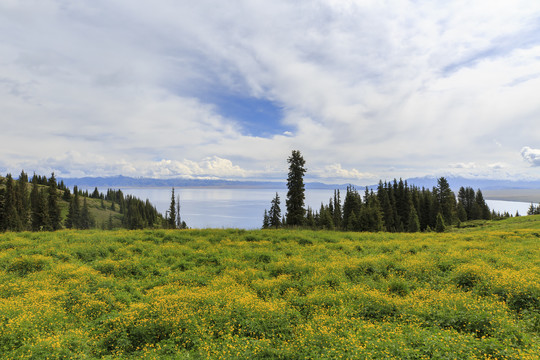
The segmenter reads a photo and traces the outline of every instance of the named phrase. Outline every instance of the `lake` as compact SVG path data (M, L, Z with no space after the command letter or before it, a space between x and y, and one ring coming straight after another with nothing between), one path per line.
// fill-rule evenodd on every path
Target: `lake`
M281 202L282 215L285 211L286 189L249 189L199 188L175 188L175 196L180 195L180 215L190 228L233 228L256 229L261 227L265 209L269 210L271 201L278 192ZM148 199L156 206L157 210L163 214L169 209L171 198L171 188L163 188L120 188L124 193L133 195L143 200ZM527 213L530 203L498 200L485 200L491 209L501 213L506 211L513 215L518 211L522 216ZM325 189L308 189L306 193L306 205L317 211L320 207L321 203L328 204L330 198L333 198L333 190ZM341 190L341 199L343 204L345 190ZM106 189L98 188L100 192L106 193Z

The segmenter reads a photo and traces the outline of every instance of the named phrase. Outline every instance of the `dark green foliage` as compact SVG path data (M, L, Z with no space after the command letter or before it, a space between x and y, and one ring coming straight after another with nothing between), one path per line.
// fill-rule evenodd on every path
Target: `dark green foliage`
M168 228L173 229L177 227L176 224L176 202L174 192L174 188L172 188L171 195L171 201L167 217L167 222Z
M434 193L436 200L437 210L442 216L444 220L445 224L451 225L454 221L456 210L455 212L456 204L455 196L450 187L448 181L444 177L438 178L438 184L436 188L434 188Z
M94 221L90 214L87 202L86 196L83 200L83 206L80 213L79 226L80 229L89 229L94 226Z
M6 184L4 197L3 202L3 211L2 226L2 230L6 231L22 231L22 225L19 214L17 206L17 193L15 189L15 184L11 174L6 174Z
M293 150L291 155L288 159L289 166L289 170L287 182L288 191L287 195L286 204L287 209L286 220L288 226L298 226L303 225L305 213L304 205L305 195L305 189L303 179L304 174L307 170L305 167L305 162L299 150Z
M531 203L527 213L527 215L536 215L540 214L540 204L537 206L536 206L532 203Z
M438 213L436 219L436 226L435 228L436 232L444 232L446 228L445 222L443 217L441 213Z
M357 190L352 186L348 186L347 189L343 206L343 225L347 230L352 231L357 230L357 218L358 214L360 214L362 206L362 199Z
M9 173L5 179L0 177L0 220L0 231L20 231L24 230L41 231L55 231L63 227L77 229L89 229L98 226L111 229L114 227L112 213L108 217L108 223L103 213L107 208L104 201L111 201L111 208L116 209L115 202L120 205L120 209L124 216L114 216L132 228L153 227L157 225L162 226L162 217L148 200L145 202L133 197L126 199L121 190L107 190L107 197L95 190L89 197L88 191L82 191L75 186L73 192L73 197L63 183L58 186L53 172L50 179L44 176L33 175L32 184L28 184L28 177L23 171L16 182ZM61 207L65 206L64 202L68 202L68 211L66 216L62 218ZM92 214L97 211L103 217L98 225ZM180 228L187 228L186 222L181 222ZM126 202L133 203L128 209ZM96 205L99 199L101 206Z
M16 193L16 207L18 214L20 225L20 230L28 230L30 223L30 206L28 190L28 178L27 174L22 170L16 185L15 183Z
M270 226L270 222L268 214L268 211L265 209L264 213L262 229L268 229Z
M276 192L275 198L272 200L270 209L268 213L268 226L272 228L277 228L281 227L281 216L280 199L278 193Z
M40 190L37 182L37 178L34 176L32 183L32 188L30 196L31 210L31 227L32 231L38 231L43 230L47 231L52 230L50 221L49 212L47 201L47 195L45 190Z
M414 207L411 207L409 216L408 225L408 232L416 232L420 231L420 224L416 210Z
M76 186L74 188L74 194L72 198L70 203L68 213L65 222L65 227L69 229L80 229L80 212L79 193Z
M48 182L48 211L50 230L57 230L61 229L61 214L58 200L57 183L54 174L53 172Z

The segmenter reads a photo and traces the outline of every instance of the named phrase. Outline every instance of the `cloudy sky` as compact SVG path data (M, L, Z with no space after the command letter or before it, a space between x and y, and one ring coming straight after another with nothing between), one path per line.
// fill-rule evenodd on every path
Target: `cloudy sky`
M243 0L231 1L205 0L0 0L0 173L25 171L64 176L105 176L121 174L126 176L246 179L285 179L290 151L298 148L306 158L309 179L327 182L369 184L384 179L430 175L521 179L540 178L540 1L449 1Z

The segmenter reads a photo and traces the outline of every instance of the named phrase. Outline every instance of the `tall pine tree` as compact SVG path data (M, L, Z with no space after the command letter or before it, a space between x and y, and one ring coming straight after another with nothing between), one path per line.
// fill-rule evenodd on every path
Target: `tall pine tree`
M286 202L287 211L286 218L286 222L288 226L299 226L303 225L305 213L304 205L305 197L305 188L303 180L303 177L306 171L305 162L299 150L293 150L291 156L288 158L289 168L287 184L288 190Z

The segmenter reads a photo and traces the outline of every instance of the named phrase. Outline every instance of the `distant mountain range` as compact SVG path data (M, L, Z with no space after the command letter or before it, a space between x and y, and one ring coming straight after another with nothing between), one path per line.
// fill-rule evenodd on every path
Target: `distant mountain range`
M275 181L243 181L223 180L201 179L184 179L180 178L170 179L138 178L120 176L104 177L60 178L66 186L71 187L76 185L81 188L104 187L114 188L131 187L176 187L197 188L201 187L224 188L248 188L271 189L286 189L286 183ZM446 177L452 189L457 191L461 186L484 190L521 189L540 189L540 181L500 180L478 179L471 179L459 177ZM408 184L420 187L431 188L437 185L437 177L419 177L407 179ZM320 182L306 182L306 189L345 189L348 184L327 184ZM376 188L378 184L373 184L368 188ZM363 186L356 186L357 189L363 189Z
M78 186L80 188L107 187L111 188L132 187L157 187L198 188L202 187L221 188L247 188L270 189L286 189L286 183L275 181L241 181L208 179L184 179L180 178L170 179L140 178L127 177L119 175L120 176L104 177L63 178L59 178L68 187ZM305 185L307 189L325 189L346 188L347 185L332 185L319 182L310 182Z
M488 190L498 190L521 189L540 189L540 180L533 181L517 180L502 180L480 179L473 179L460 177L446 176L446 178L451 188L455 191L459 190L460 187L471 187L475 189ZM407 179L408 185L414 185L421 187L431 188L437 185L437 177L420 177L418 178L413 178Z

